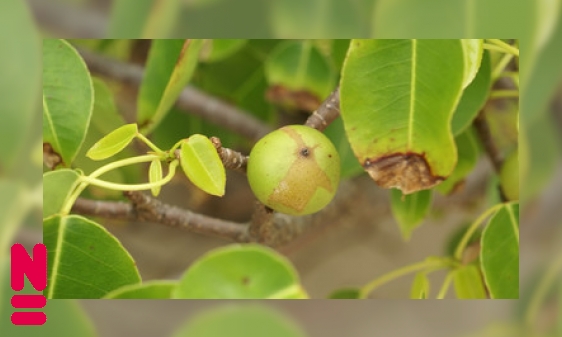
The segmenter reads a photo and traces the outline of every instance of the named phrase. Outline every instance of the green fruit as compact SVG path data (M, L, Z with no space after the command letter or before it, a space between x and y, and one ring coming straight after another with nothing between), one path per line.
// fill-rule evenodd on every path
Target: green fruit
M314 213L322 209L333 199L338 186L340 175L340 161L338 153L329 139L320 132L310 127L299 125L292 125L283 127L270 133L257 142L250 154L247 169L247 173L250 186L255 195L261 202L274 210L291 215L302 215Z

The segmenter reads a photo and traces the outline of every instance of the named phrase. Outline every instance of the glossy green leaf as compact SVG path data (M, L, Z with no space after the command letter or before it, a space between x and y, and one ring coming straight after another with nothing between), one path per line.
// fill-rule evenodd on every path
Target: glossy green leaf
M361 294L360 293L360 289L356 288L342 288L344 289L340 289L336 290L329 295L329 299L359 299Z
M65 201L75 188L80 176L75 170L67 169L63 169L59 170L47 172L43 176L43 219L59 213L62 209Z
M136 124L127 124L120 127L110 133L101 139L90 148L86 154L87 157L94 160L101 160L109 158L123 150L127 146L128 146L138 133L138 129Z
M350 39L333 39L331 49L330 56L337 72L340 72L348 50L350 42Z
M487 298L486 291L483 283L482 276L477 266L473 265L466 265L455 270L451 272L454 273L453 282L457 298L460 299L483 299Z
M479 69L474 79L465 89L453 115L452 124L452 130L455 136L458 135L469 127L474 119L483 107L489 95L491 86L491 67L489 54L486 50L483 54Z
M481 62L482 58L483 48L483 39L461 39L462 44L464 53L464 72L463 88L466 88L474 79L480 67Z
M493 1L483 0L460 1L438 0L377 0L372 21L372 36L376 38L394 38L406 36L415 36L419 38L455 38L462 37L469 38L481 36L502 36L511 37L524 35L535 24L536 6L533 1L524 1L515 3L510 0L497 0ZM505 8L510 8L510 16L504 15Z
M410 295L410 299L425 299L429 298L430 290L430 283L426 273L425 272L417 273L412 284Z
M517 299L519 295L519 204L506 204L490 220L483 232L481 242L481 266L486 284L489 290L491 297L495 299Z
M454 139L450 129L450 119L461 93L464 73L464 57L460 40L353 40L344 63L341 81L341 113L349 140L355 154L366 170L379 185L386 188L398 188L407 194L432 187L451 174L457 161Z
M105 299L170 299L172 290L177 286L177 281L149 281L136 284L126 285L111 292L104 296Z
M234 54L239 51L247 44L248 40L242 39L213 39L211 40L207 40L203 45L200 56L200 60L207 62L215 62L223 60Z
M151 46L148 57L145 73L139 94L137 103L138 107L137 116L137 120L140 128L143 133L148 133L156 127L174 104L180 93L192 76L198 61L198 55L204 40L189 39L187 40L154 40Z
M220 336L241 337L307 337L306 333L290 318L278 311L267 306L255 304L231 304L209 309L196 315L182 326L171 336L176 337L216 337Z
M2 97L0 101L0 110L2 114L0 126L0 171L5 172L12 168L19 169L15 164L18 156L29 151L22 151L32 125L34 112L37 111L39 100L39 91L41 87L41 42L40 35L35 26L33 15L30 11L26 2L18 1L0 1L0 20L4 28L0 32L0 41L2 41L2 47L0 51L0 73L2 77L0 84L0 90Z
M335 87L336 81L335 74L328 61L312 43L311 41L284 41L277 46L272 52L267 59L265 65L266 76L270 85L277 88L281 88L295 92L303 92L311 96L318 101L318 105Z
M163 175L162 172L162 168L161 161L157 159L157 160L152 161L149 168L149 182L151 183L162 180ZM161 186L156 186L151 189L153 196L158 196L160 192L161 188Z
M60 156L63 165L69 166L78 152L84 140L90 121L93 108L94 94L92 87L92 82L87 68L84 62L72 46L63 40L45 39L43 43L43 142L50 144L54 152Z
M419 226L427 214L430 208L432 197L432 190L424 190L408 195L404 195L400 190L392 189L391 192L391 206L394 217L397 221L403 237L406 241L410 239L413 230Z
M23 205L26 201L24 185L20 182L19 182L2 178L0 180L0 260L4 255L9 253L9 247L13 244L12 240L17 230L21 224L29 208Z
M352 150L344 130L343 121L341 118L337 118L324 130L324 134L332 141L340 157L340 173L342 179L350 178L358 175L364 172L363 168L359 163Z
M130 39L137 38L162 38L169 37L180 16L182 4L180 0L120 0L114 2L112 7L108 30L108 36L115 38L126 38Z
M306 298L307 295L301 285L295 269L287 259L270 248L254 244L244 245L236 244L216 249L206 254L194 263L181 278L179 285L171 295L175 298L207 299L280 298Z
M223 196L225 192L226 178L226 174L224 166L212 142L207 137L198 134L190 136L181 146L181 165L183 170L192 183L207 193L218 196Z
M10 303L10 297L16 293L10 288L10 262L9 258L0 258L0 330L3 336L18 337L40 336L47 337L64 337L69 336L92 337L97 336L94 326L85 312L76 300L66 300L48 301L46 306L42 310L48 318L45 324L40 326L17 326L13 324L10 319L11 315L15 310ZM25 286L22 292L24 294L39 294L33 288L27 278L24 278Z
M476 138L472 129L468 129L455 137L455 141L458 153L458 159L456 167L450 176L444 181L436 187L436 190L445 195L452 193L456 190L457 186L462 185L466 176L471 173L478 159L479 151Z
M44 292L46 298L100 298L119 287L140 282L140 277L134 261L118 240L99 224L80 216L72 215L68 216L55 216L45 219L43 223L43 239L48 251L48 276L47 287Z

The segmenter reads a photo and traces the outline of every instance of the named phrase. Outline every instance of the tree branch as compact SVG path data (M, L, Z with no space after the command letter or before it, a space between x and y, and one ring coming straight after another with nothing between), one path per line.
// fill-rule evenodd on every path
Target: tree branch
M187 86L181 92L176 102L176 106L183 111L188 112L201 117L213 123L243 136L253 141L256 141L271 131L271 128L253 116L251 113L230 105L219 99L209 95L192 86ZM82 48L77 48L91 72L99 74L135 87L140 87L144 73L144 69L139 66L123 62L90 52Z
M316 129L322 131L334 121L340 114L340 96L339 85L318 108L313 113L306 121L305 125Z
M79 214L131 221L144 221L157 223L186 230L197 233L217 236L235 241L242 242L250 241L247 232L247 227L242 224L218 219L194 213L171 205L165 204L160 201L140 192L127 192L123 193L131 200L131 203L106 201L89 200L80 197L73 206L72 211Z
M235 151L231 149L222 147L222 144L219 138L215 137L210 137L211 142L213 143L225 168L241 172L242 173L246 173L246 169L247 165L248 157L239 152Z
M474 127L481 142L496 172L499 173L503 164L503 159L492 138L492 135L487 121L485 115L484 109L479 112L479 113L473 122Z

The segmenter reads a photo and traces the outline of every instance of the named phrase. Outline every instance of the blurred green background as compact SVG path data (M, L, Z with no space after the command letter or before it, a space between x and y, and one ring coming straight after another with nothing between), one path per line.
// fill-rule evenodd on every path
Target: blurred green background
M439 0L270 0L159 0L65 0L2 0L0 4L0 182L0 263L3 273L0 278L0 331L7 336L84 336L96 334L100 336L171 336L175 330L180 335L204 336L192 331L201 320L213 327L213 319L229 319L220 316L222 310L243 311L257 308L222 308L233 303L185 301L113 301L49 302L48 308L52 313L46 327L15 329L9 322L10 305L6 271L9 245L15 241L24 243L28 247L41 240L41 126L39 89L41 74L40 50L42 37L97 38L213 37L220 38L334 38L339 37L412 38L518 38L521 45L521 103L520 120L522 152L520 186L526 201L521 208L521 299L517 301L455 302L355 301L259 303L273 309L271 321L252 315L239 319L249 325L281 324L288 329L287 336L386 336L390 335L453 336L562 336L562 208L562 166L560 160L562 121L562 26L560 0L519 1L507 0L473 0L461 1ZM185 331L177 330L188 319L197 319ZM68 324L70 314L76 315L77 327ZM216 311L217 317L193 317Z

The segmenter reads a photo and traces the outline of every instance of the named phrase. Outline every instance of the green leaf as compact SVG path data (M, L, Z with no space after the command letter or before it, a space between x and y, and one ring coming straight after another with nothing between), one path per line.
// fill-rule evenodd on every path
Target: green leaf
M45 219L43 223L43 239L48 251L48 282L44 293L47 298L100 298L119 287L140 282L140 277L134 261L118 240L100 225L81 216L71 215L69 216L55 216Z
M2 77L0 84L0 91L2 95L0 102L0 110L2 114L0 126L0 171L5 172L12 168L19 169L15 164L17 159L22 153L27 154L28 151L22 151L34 120L33 115L37 111L39 95L41 84L41 40L32 15L29 10L27 2L17 1L0 1L0 21L5 28L0 31L0 39L2 46L0 53L0 73Z
M43 217L44 219L53 215L57 214L61 211L65 201L73 191L80 177L80 176L75 170L67 169L62 169L60 170L52 171L48 172L43 175Z
M163 176L162 172L162 168L161 161L157 159L158 160L153 160L150 165L149 172L149 182L151 183L162 180ZM156 186L151 189L153 196L158 196L160 192L161 188L161 186Z
M311 41L284 41L277 46L270 54L265 63L265 71L267 79L270 85L276 88L280 88L297 93L308 94L312 100L317 100L317 105L311 108L314 110L321 102L334 89L336 82L335 74L328 61L312 43Z
M181 92L192 76L198 61L198 55L204 40L154 40L149 53L145 73L138 97L138 103L137 120L141 130L144 133L149 133L157 126L173 105Z
M462 184L466 176L471 173L478 159L479 151L476 138L472 129L468 129L455 137L455 141L458 153L458 159L456 167L450 176L444 181L436 187L436 190L445 195L447 195L455 191L457 187Z
M196 134L191 136L181 144L181 157L180 159L182 168L191 182L202 190L209 194L219 196L223 196L225 192L226 179L226 175L224 167L216 149L208 138L202 135Z
M126 38L130 39L137 38L147 38L168 37L174 27L177 23L180 16L182 2L179 0L121 0L113 2L108 30L108 36L115 38Z
M464 57L460 40L353 40L344 63L341 81L341 113L350 143L359 161L375 181L384 188L397 188L408 194L433 187L453 172L457 159L455 146L450 127L450 119L461 93L464 73Z
M483 41L480 39L461 39L461 41L464 53L464 71L463 88L466 88L474 79L480 67L481 62L482 58L483 46Z
M212 40L207 40L203 46L201 51L200 60L207 62L215 62L223 60L234 54L239 51L247 44L248 40L244 39L214 39Z
M181 278L179 286L173 291L172 296L176 298L209 299L278 298L307 298L306 294L299 282L298 276L294 268L287 259L271 249L256 244L242 245L236 244L213 250L195 262Z
M134 139L138 132L137 124L127 124L118 128L107 135L100 140L91 147L86 154L86 156L93 160L101 160L109 158L123 150Z
M111 292L104 296L104 299L171 299L171 293L177 285L177 281L150 281L136 284L126 285Z
M216 337L220 336L243 337L306 337L305 332L290 318L278 311L270 307L257 304L229 304L207 310L198 314L183 325L172 337Z
M84 62L72 46L63 40L45 39L43 43L43 142L50 144L54 152L59 156L64 166L69 166L78 152L85 138L93 108L94 94L89 72Z
M334 291L330 294L328 298L331 299L359 299L360 297L360 289L354 288L345 288L341 289L338 289Z
M487 298L487 297L482 278L482 276L477 266L473 265L467 265L457 269L453 271L453 282L457 298L460 299L483 299Z
M484 105L489 96L491 84L491 68L489 52L483 52L482 60L480 64L480 68L474 79L465 89L453 115L452 124L452 130L455 136L458 135L469 127Z
M46 306L41 310L47 315L47 320L45 324L41 326L17 326L13 324L10 319L10 315L16 310L11 306L9 296L15 294L10 285L10 262L9 258L0 258L0 330L4 336L17 337L41 336L50 337L76 336L85 337L92 337L97 336L94 326L86 314L77 301L71 300L66 300L48 301ZM27 294L39 294L33 288L27 278L25 278L25 286L22 293Z
M363 168L359 163L352 150L344 130L343 121L341 118L337 118L324 130L324 134L330 139L335 146L340 158L340 173L342 179L350 178L358 175L364 172Z
M483 232L481 242L481 266L486 284L490 292L490 296L495 299L517 299L519 295L519 204L505 204L491 219Z
M410 295L410 299L425 299L429 298L430 290L430 283L426 272L420 272L416 274L416 275L412 284Z
M21 224L28 211L28 207L24 205L27 200L25 193L24 185L20 182L9 180L2 178L0 181L0 260L5 254L9 254L9 247L13 244L12 240L17 230Z
M431 190L424 190L409 195L405 195L400 191L396 189L391 189L391 206L393 214L396 220L397 221L403 237L406 241L410 239L413 230L418 227L425 217L429 210L432 198L432 194Z

